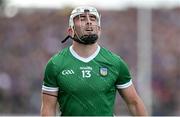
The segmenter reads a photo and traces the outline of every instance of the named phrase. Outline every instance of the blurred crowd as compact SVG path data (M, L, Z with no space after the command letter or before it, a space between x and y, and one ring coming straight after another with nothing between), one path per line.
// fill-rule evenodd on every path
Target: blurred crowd
M64 48L70 45L72 41L68 40L65 44L61 44L61 40L67 35L66 31L68 26L68 20L71 9L67 8L59 10L53 10L43 9L39 10L27 9L21 9L17 15L11 18L0 15L0 115L39 115L41 102L41 89L45 65L52 55L53 55ZM178 93L180 80L180 38L180 9L165 10L152 10L152 29L153 53L152 61L153 59L152 69L153 105L153 115L180 115L180 93ZM120 55L128 64L133 74L134 78L133 80L136 80L137 68L137 9L128 9L123 11L101 11L102 25L102 35L99 41L101 45ZM120 102L116 105L116 111L117 115L124 113L122 105L124 104Z

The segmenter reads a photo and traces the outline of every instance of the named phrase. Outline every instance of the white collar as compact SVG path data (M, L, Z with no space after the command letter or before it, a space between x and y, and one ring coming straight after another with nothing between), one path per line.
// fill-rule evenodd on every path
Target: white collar
M70 47L70 51L73 56L77 59L86 63L94 59L98 54L100 50L100 47L99 44L95 52L90 56L86 58L79 56L73 49L71 45Z

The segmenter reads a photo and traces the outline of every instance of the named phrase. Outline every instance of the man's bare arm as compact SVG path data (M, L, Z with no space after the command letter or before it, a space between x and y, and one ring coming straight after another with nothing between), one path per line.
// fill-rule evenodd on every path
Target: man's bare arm
M118 89L119 92L122 97L125 101L128 107L128 108L132 115L137 116L146 116L148 115L143 102L138 95L133 85L132 85L127 88L122 89Z
M42 97L41 112L41 116L55 116L56 115L56 111L57 97L58 93L56 92L50 92L42 91L42 95L41 93Z

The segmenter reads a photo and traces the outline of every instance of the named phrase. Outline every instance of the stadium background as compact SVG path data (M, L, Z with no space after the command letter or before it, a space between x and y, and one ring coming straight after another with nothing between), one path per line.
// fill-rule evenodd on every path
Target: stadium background
M16 9L11 8L9 12L5 13L5 4L1 4L0 11L0 115L39 115L41 101L40 98L41 87L44 67L50 57L63 48L70 45L72 41L68 40L64 45L59 42L66 36L66 30L68 26L68 18L72 8L68 6L61 9L44 9L22 8L18 9L18 11L14 16L13 14ZM180 115L180 92L179 94L180 73L180 7L170 8L172 9L165 8L147 9L145 8L139 9L135 7L131 7L123 10L110 10L100 9L102 20L102 35L100 40L100 44L105 47L116 53L126 60L132 72L134 84L138 88L138 35L139 34L138 25L139 11L143 11L150 10L151 15L150 26L151 30L150 34L152 46L149 54L151 54L151 71L149 83L151 89L143 88L138 90L140 94L142 92L151 93L150 97L144 100L152 100L152 106L147 108L151 111L152 115L160 116L161 115L176 116ZM116 115L128 115L127 108L121 97L117 95L115 111ZM146 80L148 76L143 78ZM144 86L148 86L148 84L144 84ZM143 35L148 37L148 35ZM144 30L146 30L145 26Z

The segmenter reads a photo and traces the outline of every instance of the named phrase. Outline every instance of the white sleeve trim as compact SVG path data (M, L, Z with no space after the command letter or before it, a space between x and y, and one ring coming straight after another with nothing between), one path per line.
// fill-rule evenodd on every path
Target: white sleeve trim
M42 88L43 91L47 91L54 92L58 91L60 89L57 87L48 87L43 85Z
M129 87L131 84L132 86L132 80L130 80L130 81L124 84L120 85L117 85L115 86L119 89L123 89Z

